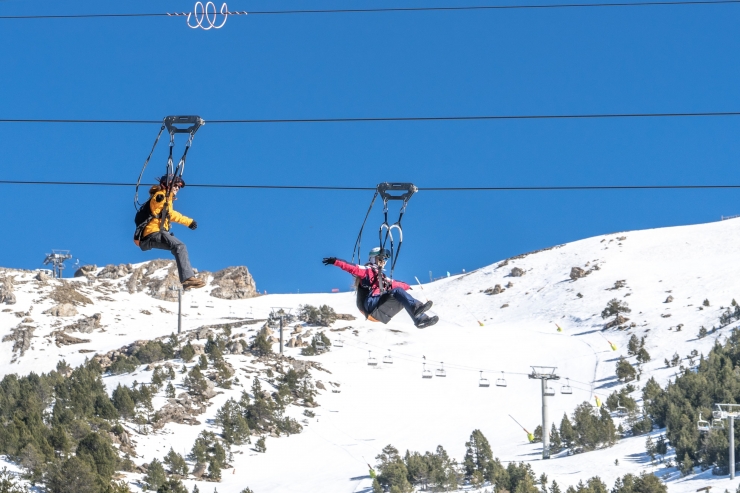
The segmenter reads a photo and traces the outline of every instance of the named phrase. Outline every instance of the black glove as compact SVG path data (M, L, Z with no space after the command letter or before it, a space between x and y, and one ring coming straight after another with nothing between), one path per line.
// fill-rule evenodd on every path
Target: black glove
M156 202L160 202L164 201L165 197L163 194L160 194L155 196L155 200Z
M191 224L187 227L192 230L196 230L197 228L197 223L194 219Z
M333 265L337 259L334 257L326 257L328 258L324 258L322 261L324 265Z

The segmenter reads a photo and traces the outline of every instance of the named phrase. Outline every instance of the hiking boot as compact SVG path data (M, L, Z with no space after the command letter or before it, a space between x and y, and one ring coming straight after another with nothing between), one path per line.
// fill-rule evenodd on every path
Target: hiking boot
M429 317L429 316L424 314L420 318L415 321L415 326L420 329L421 329L435 325L439 320L438 316Z
M433 303L432 301L427 301L426 303L422 304L421 302L417 302L414 309L414 320L418 320L421 316L424 313L432 307Z
M196 289L204 287L206 283L204 280L196 276L194 276L189 278L182 282L182 286L184 290Z

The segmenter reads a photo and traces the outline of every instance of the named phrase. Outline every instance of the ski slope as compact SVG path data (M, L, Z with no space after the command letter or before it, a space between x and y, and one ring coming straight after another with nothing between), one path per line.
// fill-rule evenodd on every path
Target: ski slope
M740 219L705 224L619 233L594 237L496 263L473 272L414 287L413 296L432 299L439 324L419 331L403 312L387 326L358 320L337 322L326 333L332 340L343 339L344 345L316 357L301 357L297 348L285 348L287 356L318 361L329 373L313 371L313 376L327 387L319 392L315 418L305 418L294 405L287 414L308 422L300 435L267 439L267 453L259 454L246 445L234 448L233 469L224 469L221 483L197 482L202 492L236 493L248 486L256 492L371 492L367 466L385 445L423 452L441 445L460 462L471 431L481 429L500 461L529 461L537 475L543 472L563 488L597 475L611 487L615 479L627 473L652 472L665 480L671 492L684 493L705 486L734 489L727 477L711 476L711 471L684 478L673 468L651 465L644 451L645 436L621 439L615 447L542 461L540 444L530 444L510 414L531 432L541 421L540 381L527 378L532 366L555 366L562 380L552 384L557 394L549 399L550 419L556 423L583 401L603 400L622 385L615 378L615 361L626 355L629 336L646 336L646 348L653 359L645 365L635 398L651 375L663 385L677 372L663 363L677 352L683 359L694 349L707 355L717 336L723 338L736 323L700 340L696 337L701 326L711 329L735 296L740 269ZM159 310L177 311L177 304L122 290L101 295L81 280L72 280L96 302L79 308L80 317L101 313L103 329L77 336L90 339L89 343L57 347L49 336L57 319L40 313L55 304L42 298L57 280L40 287L33 279L37 272L6 271L4 275L16 275L16 303L0 314L0 338L22 320L13 312L29 312L36 328L30 349L13 363L12 343L0 343L0 372L25 374L52 370L60 358L76 366L95 353L104 353L138 340L168 335L176 328L176 316ZM184 331L246 317L266 318L272 307L327 304L340 313L357 315L353 293L268 295L244 300L221 300L209 296L210 286L184 295ZM230 397L238 397L243 388L238 385L214 398L197 427L171 423L158 433L134 436L139 464L163 458L171 446L185 455L202 429L218 430L211 422L218 408ZM630 304L628 330L602 330L606 321L599 314L613 297ZM119 383L148 382L152 375L142 367L134 374L104 377L110 392ZM252 356L230 355L225 358L236 368L254 365ZM434 373L443 366L447 376L422 379L422 363ZM569 275L574 266L591 273L572 282ZM247 373L237 373L241 384L249 390L252 380ZM567 377L574 392L570 396L559 393ZM235 329L253 336L261 324ZM478 387L480 372L492 382L489 388ZM506 290L491 296L483 291L498 285ZM369 350L378 361L377 367L368 365ZM520 277L510 276L514 267L526 272ZM134 485L142 476L130 473L127 477ZM496 387L498 378L506 379L507 387ZM164 404L164 396L155 398L155 406ZM389 353L393 364L382 363ZM184 482L192 490L194 480Z

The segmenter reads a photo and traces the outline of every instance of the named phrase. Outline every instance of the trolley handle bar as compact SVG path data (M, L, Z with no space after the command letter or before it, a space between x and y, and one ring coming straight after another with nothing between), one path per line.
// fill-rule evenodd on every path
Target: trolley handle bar
M194 116L169 116L165 118L164 122L170 135L173 135L179 133L188 133L192 135L203 125L205 125L205 121L201 117L193 115ZM190 125L185 128L181 128L175 125Z
M396 183L382 182L377 187L377 192L380 194L384 201L393 200L402 200L406 202L410 199L412 195L418 191L417 187L411 183ZM388 192L406 192L401 195L392 195Z

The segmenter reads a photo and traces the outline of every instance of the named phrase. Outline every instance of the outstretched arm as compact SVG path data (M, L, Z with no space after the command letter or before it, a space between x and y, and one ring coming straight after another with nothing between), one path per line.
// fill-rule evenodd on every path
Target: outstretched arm
M337 267L355 276L360 277L364 277L367 269L364 266L348 263L340 259L332 258L325 259L325 264L332 264ZM333 262L326 262L326 260L333 260Z
M395 281L392 281L392 288L395 288L399 287L405 290L408 290L412 288L405 282L393 280Z

